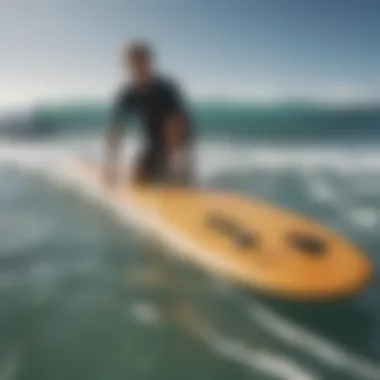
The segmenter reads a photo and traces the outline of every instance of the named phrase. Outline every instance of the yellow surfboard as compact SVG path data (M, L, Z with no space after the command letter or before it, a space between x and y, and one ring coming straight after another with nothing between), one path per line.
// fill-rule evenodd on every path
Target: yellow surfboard
M350 295L365 286L372 274L372 266L364 254L351 243L337 234L313 222L260 201L236 194L215 190L167 188L131 188L126 185L115 189L106 189L102 183L100 166L76 158L66 166L66 172L81 183L81 188L101 198L117 212L123 214L138 227L153 234L172 246L179 257L193 262L210 271L252 288L278 295L304 299L332 298Z

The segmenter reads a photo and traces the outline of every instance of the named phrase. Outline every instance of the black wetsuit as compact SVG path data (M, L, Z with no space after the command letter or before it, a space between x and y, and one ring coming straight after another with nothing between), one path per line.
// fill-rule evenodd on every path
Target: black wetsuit
M149 181L164 181L168 176L167 164L168 154L164 138L164 130L165 124L169 117L180 114L186 121L183 125L183 129L180 134L181 140L180 144L182 153L187 161L183 167L180 181L189 181L192 174L192 159L191 148L193 135L190 121L181 96L175 85L169 81L158 77L151 85L145 89L141 89L132 87L124 88L117 97L114 106L112 121L112 125L116 127L120 127L125 117L131 114L136 114L139 118L144 130L145 146L138 162L139 168L142 169Z

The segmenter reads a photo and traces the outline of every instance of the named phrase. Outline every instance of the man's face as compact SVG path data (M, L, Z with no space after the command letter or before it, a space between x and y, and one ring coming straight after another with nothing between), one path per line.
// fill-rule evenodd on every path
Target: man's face
M151 74L151 67L149 57L142 55L135 55L131 54L126 57L125 65L127 72L132 78L133 81L139 82L143 82L150 78Z

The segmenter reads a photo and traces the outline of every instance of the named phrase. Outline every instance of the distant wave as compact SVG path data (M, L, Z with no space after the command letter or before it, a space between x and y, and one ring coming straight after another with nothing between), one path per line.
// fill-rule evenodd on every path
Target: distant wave
M376 139L380 138L380 107L359 106L354 108L343 107L335 108L309 103L286 103L267 106L256 104L214 101L192 103L191 108L193 117L199 134L234 138L265 139L283 141L292 140L338 140ZM15 134L45 135L50 133L83 132L99 131L106 126L110 116L110 107L104 104L83 103L61 104L35 107L31 112L0 116L0 133Z

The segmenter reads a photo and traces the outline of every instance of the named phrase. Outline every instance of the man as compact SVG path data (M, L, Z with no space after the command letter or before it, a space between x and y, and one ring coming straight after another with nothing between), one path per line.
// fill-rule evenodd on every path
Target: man
M123 87L116 99L113 109L112 119L107 138L105 173L105 179L108 185L114 183L116 179L116 169L118 161L118 155L123 127L124 118L135 113L139 118L143 128L144 147L138 158L133 171L132 179L135 184L146 185L154 183L174 183L182 185L187 184L191 181L192 161L191 153L192 135L190 122L183 102L176 86L168 80L164 79L157 75L154 69L152 52L148 45L141 43L132 43L123 52L123 65L127 75L131 76L131 83L127 86Z

